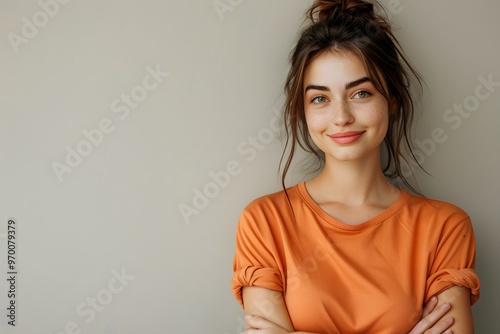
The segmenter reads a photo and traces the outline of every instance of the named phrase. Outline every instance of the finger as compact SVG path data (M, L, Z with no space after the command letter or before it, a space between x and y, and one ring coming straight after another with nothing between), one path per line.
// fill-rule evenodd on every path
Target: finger
M453 324L455 320L451 317L447 317L443 319L438 321L432 328L428 329L424 332L422 333L429 334L452 334L452 332L450 328Z
M246 329L248 330L252 329L256 329L257 328L253 328L249 322L249 318L250 320L249 316L248 319L246 315L244 319L245 319L245 321Z
M257 334L261 333L261 331L257 329L247 329L246 331L239 333L242 334ZM446 332L445 334L447 334Z
M246 331L239 333L242 334L257 334L261 333L261 331L256 329L247 329ZM443 334L447 334L449 333L445 333Z
M449 323L449 319L445 319L441 320L446 313L447 313L452 306L448 303L444 303L439 306L435 308L432 312L420 320L417 324L409 334L421 334L430 329L439 321L445 321L441 325ZM443 331L435 331L439 334ZM432 334L435 332L433 331L427 333ZM446 327L445 328L451 327L451 324Z
M246 330L254 329L256 328L254 328L248 323L249 322L245 320Z
M423 310L422 317L420 318L423 318L429 315L434 309L437 305L437 303L438 301L436 296L433 296L425 306Z
M440 320L430 329L425 333L432 334L442 334L440 333L447 334L451 334L452 332L450 328L453 324L455 320L451 317L444 317L446 318Z
M263 329L268 328L274 323L272 323L261 317L252 315L247 315L246 314L245 319L247 326L247 328L258 329Z

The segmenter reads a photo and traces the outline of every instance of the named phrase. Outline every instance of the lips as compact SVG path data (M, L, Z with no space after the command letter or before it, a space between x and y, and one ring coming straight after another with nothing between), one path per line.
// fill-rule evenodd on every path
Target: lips
M352 143L358 140L364 133L364 131L350 131L346 132L342 132L329 135L329 137L333 139L336 143L341 144L347 144Z

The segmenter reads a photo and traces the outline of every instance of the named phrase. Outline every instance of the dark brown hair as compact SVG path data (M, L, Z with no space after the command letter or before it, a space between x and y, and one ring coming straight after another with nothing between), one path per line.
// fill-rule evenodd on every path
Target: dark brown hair
M309 135L304 112L304 95L303 82L305 70L315 56L325 51L347 51L359 56L364 62L371 80L377 89L388 101L390 108L388 129L384 142L387 149L387 160L382 169L386 176L394 179L399 178L411 190L418 193L403 175L402 160L410 166L405 153L421 167L414 155L410 138L411 126L414 115L414 102L410 88L410 83L414 78L421 93L422 86L420 77L408 61L387 20L381 15L375 13L375 7L382 8L376 1L352 0L316 0L306 15L311 23L301 32L297 43L290 55L290 68L285 85L286 100L283 113L286 139L285 146L280 163L280 169L283 165L282 184L285 189L285 180L298 145L307 152L314 154L322 162L324 158L323 153L316 148ZM284 161L287 151L289 156Z

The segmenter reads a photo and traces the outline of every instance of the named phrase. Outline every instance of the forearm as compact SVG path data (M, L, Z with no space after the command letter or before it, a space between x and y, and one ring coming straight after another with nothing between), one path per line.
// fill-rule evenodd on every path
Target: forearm
M276 324L284 329L289 333L293 333L294 329L285 304L282 293L277 291L267 289L259 287L245 287L242 292L243 296L245 313L263 318Z
M408 334L437 333L448 333L451 325L453 325L453 318L449 316L446 316L450 309L450 305L448 302L436 307L439 298L433 297L425 306L423 311L422 318ZM318 333L307 332L301 331L295 331L290 323L288 328L282 327L258 315L251 315L251 313L246 315L245 319L248 331L243 332L242 334L254 334L261 333L261 330L268 334L320 334ZM474 332L469 330L469 331L458 333L464 333L471 334Z

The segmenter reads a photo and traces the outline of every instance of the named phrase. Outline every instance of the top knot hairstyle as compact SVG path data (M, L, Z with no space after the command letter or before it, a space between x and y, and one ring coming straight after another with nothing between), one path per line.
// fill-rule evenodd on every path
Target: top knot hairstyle
M326 19L332 16L340 14L349 14L354 16L358 16L370 19L374 16L374 7L373 3L369 3L365 1L356 0L348 1L331 1L321 0L319 1L315 1L308 13L308 16L312 22L316 23L315 22Z
M390 106L388 130L384 142L387 149L387 159L384 163L383 170L386 176L395 179L399 178L408 188L417 193L403 174L401 161L409 163L403 152L408 153L410 158L418 163L412 150L410 139L411 126L414 115L414 103L410 89L410 82L415 79L421 92L422 86L420 77L408 61L399 43L393 34L389 23L383 16L376 13L374 9L379 9L384 13L383 9L376 1L356 0L316 0L306 14L310 22L300 34L297 44L290 54L290 68L285 85L286 100L283 113L286 132L286 142L280 165L284 164L282 176L282 184L285 189L285 179L298 144L302 149L315 155L320 161L324 160L323 153L316 148L309 135L304 112L304 90L303 83L305 70L315 56L323 52L334 51L347 51L359 57L365 64L369 77L378 91L386 98ZM284 163L285 153L289 149L287 160Z

